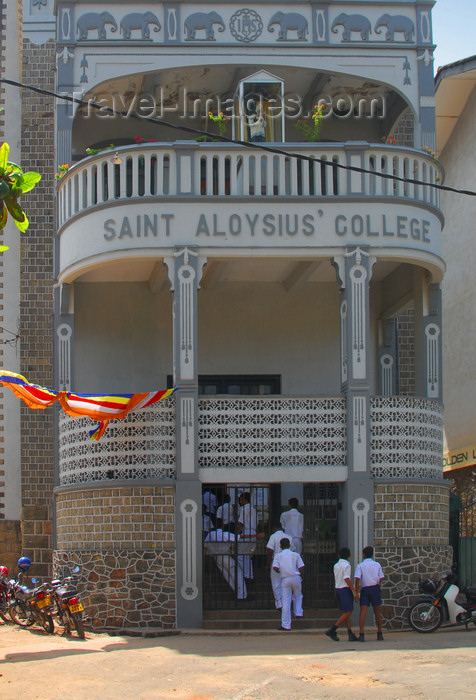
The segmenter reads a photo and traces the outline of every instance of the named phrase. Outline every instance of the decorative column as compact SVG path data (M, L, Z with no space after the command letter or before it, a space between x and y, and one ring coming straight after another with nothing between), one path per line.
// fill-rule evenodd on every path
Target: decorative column
M347 481L343 487L342 500L343 504L342 521L339 528L340 546L350 546L354 562L360 559L363 547L373 543L373 486L370 470L370 392L369 379L370 375L369 330L369 285L374 258L370 256L368 248L347 248L345 254L334 259L338 274L342 292L340 308L341 336L341 389L347 400L347 460L349 472Z
M394 319L386 319L382 321L383 325L382 333L383 337L379 349L379 394L382 396L392 396L396 394L397 360L396 328Z
M184 628L202 627L202 551L201 547L202 519L202 504L201 485L198 474L198 379L197 356L197 294L205 259L198 256L197 251L189 248L176 248L174 256L165 258L174 295L173 318L173 339L174 385L180 388L176 395L176 431L177 459L176 492L176 584L177 626Z

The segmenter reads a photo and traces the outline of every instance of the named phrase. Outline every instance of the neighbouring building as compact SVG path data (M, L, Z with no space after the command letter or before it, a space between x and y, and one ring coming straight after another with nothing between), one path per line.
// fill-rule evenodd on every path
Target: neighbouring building
M471 338L471 330L476 319L474 303L474 271L476 264L476 251L474 243L476 212L475 197L442 191L441 206L445 213L446 223L442 251L447 267L443 284L443 324L445 328L443 350L445 424L444 475L453 482L456 497L453 529L455 558L459 565L462 585L470 585L476 578L476 406L473 356ZM460 190L476 190L474 171L476 152L474 123L476 112L476 55L439 68L435 79L437 151L439 159L445 170L445 184Z
M31 411L3 391L1 422L4 492L1 523L44 576L79 564L86 605L97 627L200 627L212 610L274 608L265 568L265 546L272 522L295 496L304 515L303 550L308 608L329 605L332 565L338 546L349 544L355 564L364 545L372 543L387 575L384 590L387 624L402 626L419 578L447 569L452 558L448 538L449 483L443 479L442 336L443 218L437 186L444 173L432 154L436 147L431 0L280 2L182 2L35 0L3 6L2 38L15 46L15 53L2 48L2 72L44 92L8 87L7 111L1 125L7 139L13 133L21 166L42 172L43 180L25 201L32 226L13 252L2 256L2 325L20 336L14 344L2 344L3 366L44 387L101 395L179 387L173 397L111 424L99 442L89 440L90 420L70 418L59 410ZM227 494L236 509L241 492L249 492L259 518L250 538L232 549L203 545L203 492L222 501ZM237 603L233 594L242 567L253 566L255 599ZM318 142L311 116L322 106Z

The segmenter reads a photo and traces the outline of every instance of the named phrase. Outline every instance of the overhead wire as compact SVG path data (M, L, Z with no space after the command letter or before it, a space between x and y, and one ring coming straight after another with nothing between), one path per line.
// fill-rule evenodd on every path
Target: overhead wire
M354 165L344 164L298 153L291 152L265 143L248 142L219 135L182 124L176 125L159 118L141 115L123 110L116 109L93 101L71 96L65 93L60 94L52 91L5 78L0 78L0 82L11 86L29 90L50 97L80 105L86 105L91 108L115 115L140 120L141 123L147 122L199 136L209 137L221 142L234 144L255 150L259 150L313 163L317 162L325 166L369 175L399 182L429 187L438 190L451 192L468 196L476 196L476 191L455 188L437 183L431 183L412 178L408 178L359 167Z

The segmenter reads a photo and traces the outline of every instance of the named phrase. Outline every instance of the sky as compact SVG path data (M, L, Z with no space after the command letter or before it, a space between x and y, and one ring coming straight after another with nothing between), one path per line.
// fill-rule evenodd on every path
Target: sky
M435 75L438 67L476 55L476 0L437 0L432 12L433 39L437 47L434 54L434 69Z

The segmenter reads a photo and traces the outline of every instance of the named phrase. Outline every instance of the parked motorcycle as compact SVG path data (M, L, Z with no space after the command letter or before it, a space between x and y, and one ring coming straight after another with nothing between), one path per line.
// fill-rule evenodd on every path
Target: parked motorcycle
M48 584L42 584L32 590L22 583L23 576L29 569L31 565L31 561L26 557L21 557L18 561L19 572L18 580L12 579L9 582L10 592L11 598L9 606L9 614L12 620L21 627L28 627L37 623L49 634L54 633L54 625L52 615L54 608L54 604L49 595L48 588ZM37 579L32 579L32 583L37 583Z
M63 626L67 634L71 633L74 628L81 639L85 639L84 620L83 616L84 608L80 600L78 592L74 584L74 580L73 576L69 576L62 579L56 579L51 582L51 593L52 597L55 602L55 612L59 624ZM79 573L79 567L75 567L73 573Z
M54 630L54 624L52 616L54 609L54 604L49 594L48 588L48 584L45 583L31 590L15 581L13 588L13 593L14 599L10 606L9 610L10 616L15 623L23 627L31 626L37 622L48 634L53 634ZM37 579L32 579L32 583L37 583Z
M9 607L11 598L10 591L10 587L8 577L8 568L4 566L0 566L0 616L6 623L9 619L8 611Z
M447 622L454 624L464 624L468 631L468 626L472 621L476 626L476 586L466 587L463 592L467 600L461 604L456 602L460 590L457 585L457 577L455 573L447 572L438 583L434 578L420 581L419 588L420 593L425 594L409 609L408 619L411 626L416 632L427 633L435 631L442 623Z

